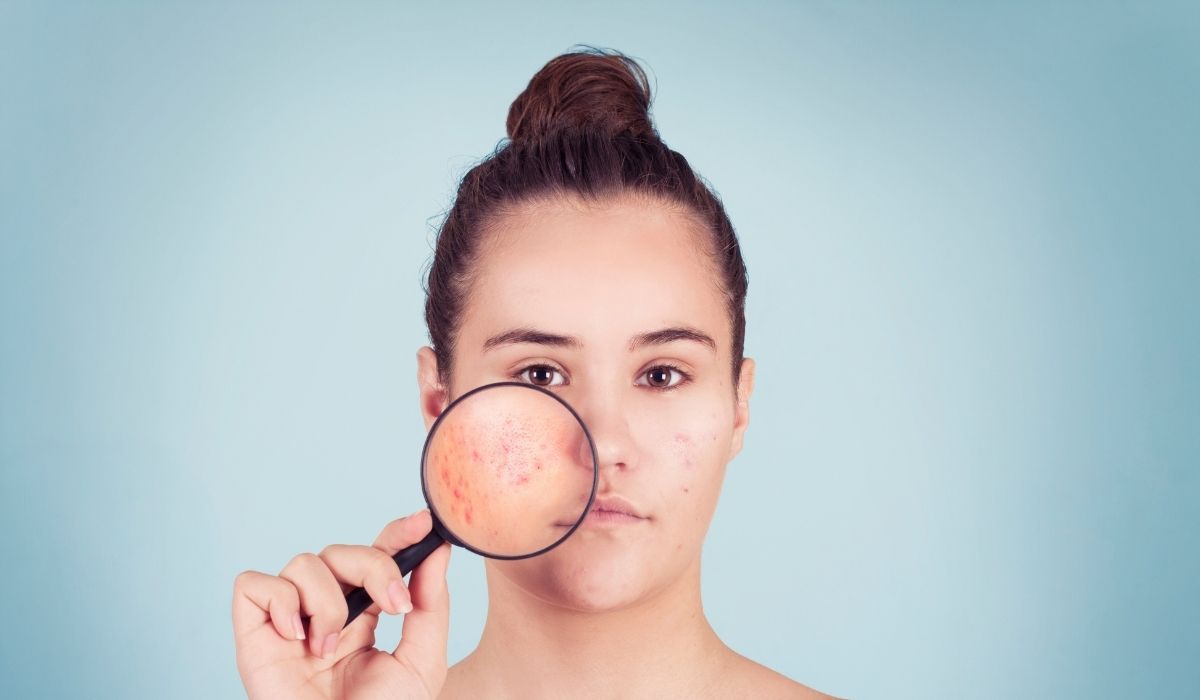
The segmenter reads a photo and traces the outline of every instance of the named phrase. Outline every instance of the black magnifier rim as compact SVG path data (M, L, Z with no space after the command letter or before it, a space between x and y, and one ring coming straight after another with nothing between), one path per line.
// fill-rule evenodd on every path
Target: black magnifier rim
M446 540L482 556L497 560L520 560L540 555L559 545L579 528L590 511L598 489L599 465L598 454L592 435L581 417L565 400L554 393L542 387L524 382L505 381L487 384L474 388L460 396L448 405L441 413L431 427L424 444L420 461L422 494L434 518L435 524L440 525ZM559 538L547 546L533 552L517 555L505 555L484 551L473 546L461 538L448 527L438 514L429 494L426 477L426 458L433 439L444 418L450 413L455 406L469 397L485 390L508 386L519 387L539 392L555 400L569 411L583 431L588 443L593 461L593 481L588 500L583 512L574 524Z

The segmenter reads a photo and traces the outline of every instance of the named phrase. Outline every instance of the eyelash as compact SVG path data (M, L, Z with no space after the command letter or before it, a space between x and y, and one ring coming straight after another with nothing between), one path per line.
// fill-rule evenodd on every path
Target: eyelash
M563 386L569 384L563 371L557 367L543 362L538 362L527 365L518 370L512 375L512 379L524 382L545 388L556 386ZM663 387L656 387L645 384L640 384L636 386L646 386L655 391L660 392L672 391L690 382L692 378L690 374L674 364L666 362L661 362L649 367L638 375L639 379L646 376L651 371L657 369L667 369L679 376L679 380L671 385ZM535 384L524 376L529 370L543 368L560 375L563 379L562 383L543 385Z

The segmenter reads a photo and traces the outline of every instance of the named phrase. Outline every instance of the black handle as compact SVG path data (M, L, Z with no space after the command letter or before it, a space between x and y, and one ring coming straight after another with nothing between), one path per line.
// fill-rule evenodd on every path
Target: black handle
M434 527L422 540L399 551L392 557L400 569L402 576L408 574L439 546L446 540L438 533L439 528ZM364 611L371 606L373 602L370 596L364 588L356 588L345 595L348 611L348 615L345 625L347 626Z

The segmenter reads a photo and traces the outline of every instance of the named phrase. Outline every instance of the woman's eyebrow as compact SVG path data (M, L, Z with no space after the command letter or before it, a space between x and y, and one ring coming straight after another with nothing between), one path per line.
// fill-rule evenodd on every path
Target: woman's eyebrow
M629 347L631 351L650 346L659 345L681 340L695 341L707 346L715 352L716 344L712 337L694 328L682 327L672 327L641 334L633 337L630 341Z
M578 338L548 333L528 328L520 328L503 332L487 339L483 345L484 352L504 345L524 343L528 343L560 347L578 348L582 345Z

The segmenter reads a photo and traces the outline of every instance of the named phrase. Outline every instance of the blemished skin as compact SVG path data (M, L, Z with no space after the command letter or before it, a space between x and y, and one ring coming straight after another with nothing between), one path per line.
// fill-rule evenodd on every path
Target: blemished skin
M445 662L448 615L445 546L415 569L408 591L398 591L388 555L429 532L429 516L423 512L388 525L373 548L339 546L292 561L277 578L250 571L238 578L234 607L239 667L250 697L374 697L385 692L402 697L625 697L827 697L735 653L722 643L704 617L700 593L700 553L729 461L740 451L748 422L755 363L743 359L734 382L730 316L718 272L708 253L707 235L683 210L645 198L629 197L586 203L571 197L528 203L506 213L482 243L460 325L448 385L443 384L432 349L418 351L420 402L427 429L453 398L482 384L511 380L535 382L559 394L577 410L592 433L600 463L596 510L566 542L537 558L513 561L485 560L489 594L488 618L477 650L447 671ZM410 594L414 610L406 616L400 645L392 654L372 648L377 612L406 607ZM378 603L335 638L346 610L337 583L363 585ZM328 658L318 658L324 644L295 641L293 614L322 609L309 625L322 639L331 638ZM389 584L403 599L390 601Z
M424 486L432 508L442 523L458 540L488 555L507 557L531 555L560 541L584 514L595 482L593 456L580 422L562 403L539 391L509 382L469 394L447 412L443 412L424 457Z

